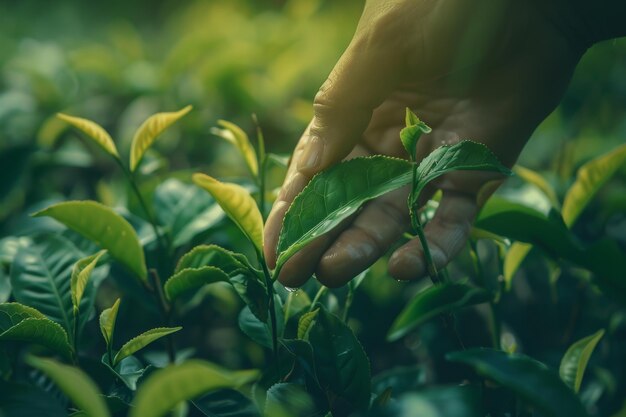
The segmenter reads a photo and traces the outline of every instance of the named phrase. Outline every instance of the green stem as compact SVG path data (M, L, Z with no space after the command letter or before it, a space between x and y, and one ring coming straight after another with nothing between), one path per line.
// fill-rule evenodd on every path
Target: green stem
M492 344L494 349L500 349L501 327L501 323L495 302L490 300L489 305L489 325L492 338ZM479 257L477 245L475 241L470 240L469 244L470 248L470 255L473 261L477 279L479 285L488 290L489 290L486 279L483 267Z
M277 359L278 355L278 333L277 320L276 316L274 295L273 282L272 277L267 266L264 258L262 254L257 253L257 257L259 258L259 262L262 266L263 271L269 299L268 300L268 305L271 325L272 341L272 348L275 359Z
M314 297L314 298L311 303L309 310L309 312L313 310L316 303L318 303L321 298L328 288L322 285Z
M145 214L147 219L151 226L156 237L159 248L163 254L170 254L169 250L172 246L172 242L170 241L169 236L166 238L160 233L157 222L144 199L132 173L124 166L120 159L116 158L116 160L121 168L130 186Z
M158 272L154 269L150 269L150 275L153 277L154 295L161 312L165 327L171 327L171 307L167 300L163 291L163 287ZM166 336L166 345L169 361L172 365L176 359L176 350L173 335Z
M433 284L440 284L445 281L445 277L437 269L432 258L430 250L427 239L424 232L417 213L412 216L412 224L416 232L422 246L426 263L427 268L427 272Z
M265 217L265 200L266 178L266 173L267 157L265 147L264 137L255 113L251 115L256 126L257 140L258 145L257 160L259 167L259 172L257 178L257 183L259 187L259 196L258 201L259 209L264 219Z
M79 340L78 329L79 313L79 309L75 307L74 306L73 313L74 318L73 325L73 350L74 350L73 354L74 364L78 366L78 348Z
M353 287L349 284L348 292L344 306L342 317L343 322L347 324L348 314L352 304L354 295L354 291Z

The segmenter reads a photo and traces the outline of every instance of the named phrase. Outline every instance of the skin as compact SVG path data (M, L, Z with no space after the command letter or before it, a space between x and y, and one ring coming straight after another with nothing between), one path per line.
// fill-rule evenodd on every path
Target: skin
M369 0L366 4L353 39L316 96L314 102L314 117L295 149L285 182L268 218L265 230L265 255L271 268L275 266L277 241L285 212L294 198L316 173L344 159L373 153L407 158L399 140L399 131L404 125L404 110L407 106L432 128L433 132L422 137L417 148L417 161L439 146L469 139L486 144L507 166L512 166L535 128L559 103L578 61L586 49L558 25L547 11L540 9L531 1L497 0ZM314 272L321 283L330 287L340 287L380 258L410 226L406 201L408 189L391 193L369 203L355 216L332 232L319 238L288 261L281 271L279 281L289 287L300 287ZM450 173L429 186L421 196L423 203L438 189L444 191L439 208L425 230L435 264L439 269L450 262L465 245L474 219L480 207L503 180L498 175L475 172ZM426 275L422 246L415 238L397 249L389 259L388 272L398 280L414 280Z

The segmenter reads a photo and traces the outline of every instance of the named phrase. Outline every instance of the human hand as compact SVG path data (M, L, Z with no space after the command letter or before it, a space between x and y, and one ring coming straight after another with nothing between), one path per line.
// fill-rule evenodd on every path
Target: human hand
M533 130L557 106L583 50L570 42L532 3L508 0L369 0L366 5L353 39L315 98L313 119L295 149L285 182L270 214L265 229L265 255L270 267L276 262L276 246L283 218L291 202L316 173L344 159L371 154L407 157L399 139L399 132L404 125L404 109L408 107L433 128L433 133L424 136L418 143L416 161L420 160L440 145L470 139L486 144L507 166L512 166ZM314 272L322 284L332 287L341 286L376 261L410 227L406 202L407 190L398 190L368 203L350 222L319 238L290 259L281 270L279 281L289 287L300 287ZM426 189L421 197L424 202L438 189L444 191L438 210L425 229L435 266L442 268L462 249L479 208L502 180L497 175L480 172L455 172L442 177ZM415 238L395 251L389 261L389 274L400 280L416 279L426 274L421 245Z

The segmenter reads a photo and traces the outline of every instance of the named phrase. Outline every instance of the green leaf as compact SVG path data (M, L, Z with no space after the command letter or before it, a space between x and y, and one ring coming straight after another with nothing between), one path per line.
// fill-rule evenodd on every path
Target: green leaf
M210 266L205 266L198 268L186 268L177 272L167 280L164 286L164 291L168 300L171 301L188 291L202 287L202 286L218 282L229 282L229 278L227 274L218 268Z
M51 217L95 243L108 250L111 256L127 268L143 281L147 283L147 272L143 250L136 233L132 226L122 217L108 207L93 201L72 201L56 204L34 214L35 217L47 216Z
M458 417L483 417L486 415L483 408L482 401L482 393L480 388L472 385L466 385L462 386L450 386L422 389L416 392L407 393L401 396L387 407L373 408L368 415L368 417L387 417L404 416L437 417L451 416Z
M237 388L252 381L257 378L258 372L253 370L232 372L200 360L189 360L182 364L171 366L153 373L139 389L133 405L128 417L161 417L181 402L195 398L202 394L213 390L225 388Z
M293 383L277 383L268 389L266 396L264 416L281 417L306 416L313 416L317 414L315 406L311 397L307 392L305 387L301 385Z
M560 207L559 199L558 198L556 192L552 186L546 181L542 175L534 171L516 164L516 166L512 169L515 174L526 182L533 185L539 189L549 200L553 207L558 208Z
M81 131L98 146L107 153L119 160L119 154L115 145L111 137L106 130L94 122L83 118L75 117L60 113L56 116Z
M565 223L571 227L588 204L594 197L599 190L626 162L626 145L623 145L585 164L578 170L576 180L569 189L565 197L562 209L562 213Z
M475 171L487 171L494 172L509 176L513 173L500 163L496 156L485 145L468 140L464 140L451 146L444 145L436 149L421 161L417 169L417 174L416 183L413 195L414 201L410 202L413 207L415 205L421 191L428 183L445 174L454 171L462 171L466 170Z
M102 250L97 253L81 259L73 265L71 276L71 294L73 306L75 311L78 312L81 301L88 281L93 271L101 257L106 253L106 250Z
M215 128L211 129L211 133L229 142L235 146L243 157L253 177L258 177L258 163L256 153L253 146L251 144L247 134L238 126L233 123L223 120L219 120L218 123L221 128Z
M418 293L414 297L397 317L392 325L386 338L390 341L394 341L404 336L411 330L442 313L452 312L466 307L487 302L492 298L491 293L486 290L468 285L466 282L458 282L452 283L448 282L440 285L434 285L427 288Z
M220 389L206 394L199 398L192 400L192 404L207 417L261 417L257 408L251 400L236 390L228 389Z
M119 297L111 307L102 311L99 318L100 329L104 339L109 348L112 344L115 327L116 320L120 303Z
M19 249L11 268L11 282L13 289L13 295L16 301L36 308L52 320L62 325L68 333L73 333L73 304L71 294L71 272L73 267L84 255L70 242L61 236L55 235L49 235L38 244ZM81 329L87 321L93 308L95 293L95 287L92 279L87 285L79 308L83 313L78 324Z
M309 331L309 341L314 348L315 364L320 385L326 391L331 411L346 415L355 410L366 410L369 404L371 389L370 364L365 352L350 328L337 317L320 307L316 321Z
M529 207L500 198L492 197L481 211L476 222L476 226L497 234L519 241L533 244L554 257L575 258L581 251L581 246L577 243L558 212L554 210L545 215Z
M504 260L504 274L505 288L507 291L511 289L513 277L530 251L532 250L533 246L532 244L520 242L514 242L507 251Z
M61 326L45 317L42 313L37 310L18 303L4 303L0 305L0 342L5 341L13 341L37 344L45 347L61 355L68 360L71 356L72 349L69 343L67 334Z
M131 172L135 171L148 148L152 146L158 135L159 135L171 125L191 111L192 106L187 106L176 112L164 112L155 114L147 119L139 128L134 135L131 146L130 165Z
M218 224L224 217L223 211L208 194L194 185L186 184L176 179L168 179L158 186L154 193L154 206L157 219L172 235L174 246L178 247L190 243L194 238Z
M355 158L337 165L315 176L299 195L294 200L285 216L278 244L278 253L277 270L294 254L316 238L330 231L344 219L357 211L362 204L379 196L408 184L411 182L411 163L404 160L381 156L363 158Z
M194 183L211 194L231 220L233 220L255 247L258 253L262 253L263 247L263 219L254 199L246 189L236 184L228 183L223 183L207 175L198 173L193 175L193 179Z
M176 267L176 272L189 268L200 268L206 266L213 266L222 270L229 275L238 274L241 270L245 270L250 268L247 258L243 255L229 251L216 245L198 245L181 257Z
M246 306L241 311L238 318L238 324L243 333L245 334L258 344L271 349L273 344L272 337L271 326L269 322L269 317L266 321L262 321L252 313L250 307ZM277 327L277 332L280 337L283 333L284 329L284 319L282 305L280 298L275 294L274 302L276 315Z
M91 417L109 417L110 415L105 402L97 386L84 372L77 368L72 366L62 364L54 360L29 356L26 360L29 365L40 370L56 383L59 388L67 395L77 408L83 411Z
M605 333L604 328L595 333L576 342L570 346L562 358L559 370L560 377L565 383L577 393L579 392L586 367L593 352L596 346Z
M264 284L259 280L257 276L250 272L242 272L242 273L234 275L229 278L230 282L235 290L251 311L260 321L265 322L268 316L268 297L267 290Z
M132 391L136 391L139 379L142 378L145 373L153 367L149 365L145 368L142 363L134 356L129 356L123 359L114 367L111 366L108 361L108 354L104 354L101 359L101 363L115 375L115 377L122 381L126 387Z
M3 395L0 395L0 411L2 416L9 417L38 417L42 416L49 417L67 417L67 410L54 395L36 386L13 382L7 382L0 380L0 391Z
M299 318L297 330L297 339L304 339L307 337L308 333L316 318L320 308L317 308L304 314Z
M163 337L178 331L182 329L182 327L173 327L171 328L163 327L161 328L155 328L147 331L126 342L117 353L113 361L113 365L115 366L123 359L133 354L153 342Z
M406 127L401 130L400 134L400 138L403 145L408 154L411 161L415 161L416 155L416 146L422 134L429 133L433 130L422 121L408 108L406 108L406 114L405 119Z
M587 415L580 401L574 392L562 382L557 374L542 363L521 354L510 354L500 351L480 348L451 353L446 356L451 361L464 363L474 368L476 372L502 385L516 393L523 399L549 417L586 417Z
M422 365L413 365L415 366L398 367L387 370L373 377L372 382L372 392L380 394L391 387L394 397L409 391L414 391L424 387L427 383L427 378L428 370L426 366Z

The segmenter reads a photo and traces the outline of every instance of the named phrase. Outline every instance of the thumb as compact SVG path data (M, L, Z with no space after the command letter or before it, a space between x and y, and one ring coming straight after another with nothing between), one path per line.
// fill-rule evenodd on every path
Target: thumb
M314 116L307 133L302 138L302 151L295 162L297 171L309 177L341 160L346 157L360 140L371 119L372 113L390 94L398 83L401 63L397 56L398 52L393 50L390 45L383 45L372 41L364 35L357 35L353 40L336 65L316 95L314 101Z

